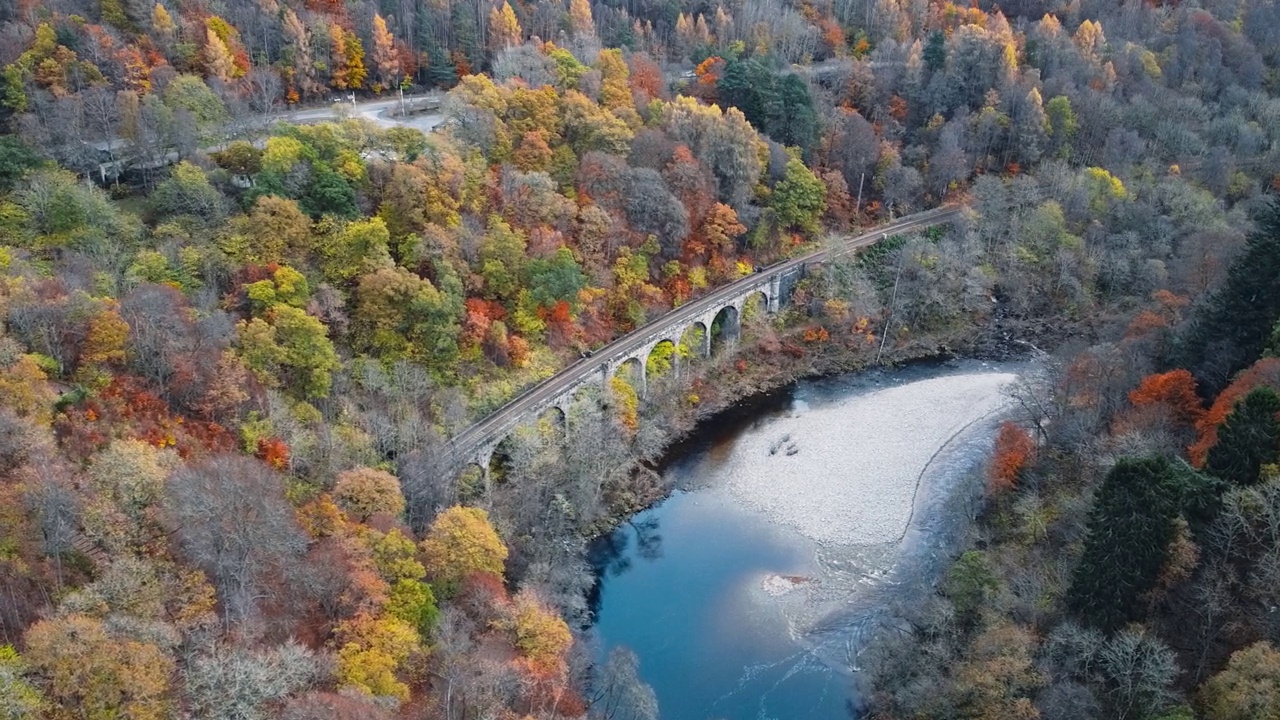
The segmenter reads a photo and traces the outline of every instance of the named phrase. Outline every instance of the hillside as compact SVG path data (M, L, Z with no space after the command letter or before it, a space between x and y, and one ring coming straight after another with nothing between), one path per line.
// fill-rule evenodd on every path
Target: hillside
M199 2L15 2L0 8L5 133L0 143L0 692L7 718L657 717L652 698L625 657L597 666L588 639L586 542L666 491L649 466L667 443L736 398L797 375L933 354L1042 345L1061 360L1023 430L1011 429L985 522L910 643L886 642L876 711L887 717L1158 717L1188 702L1206 718L1233 718L1228 690L1194 690L1248 645L1274 683L1274 627L1261 613L1274 587L1265 528L1277 441L1273 431L1274 369L1280 148L1280 10L1275 2L988 4L937 2L525 3ZM625 373L574 401L567 435L543 421L502 446L491 476L439 472L450 438L529 386L659 314L827 239L946 202L965 204L965 220L921 235L888 238L863 254L813 271L776 317L747 306L736 346L725 322L709 327L716 353L698 360L694 335L649 356L647 397ZM275 121L287 109L399 92L442 91L444 126L430 134L348 118L304 126ZM1072 643L1130 642L1164 663L1158 689L1115 698L1119 675L1098 676L1053 654L1063 632ZM1126 579L1094 538L1112 515L1157 505L1141 579ZM1175 630L1210 613L1195 644ZM1248 551L1221 534L1248 529ZM1230 599L1193 600L1229 585ZM1144 496L1113 489L1151 482ZM1204 505L1162 503L1167 492Z

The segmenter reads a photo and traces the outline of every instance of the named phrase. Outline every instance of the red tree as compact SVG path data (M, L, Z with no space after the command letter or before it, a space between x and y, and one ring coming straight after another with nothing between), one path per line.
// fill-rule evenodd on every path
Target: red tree
M1014 489L1017 484L1018 476L1034 456L1035 443L1026 431L1012 422L1005 422L1000 426L996 439L992 462L988 472L988 489L993 494L999 494Z
M1197 441L1187 450L1193 466L1200 467L1204 464L1209 450L1218 442L1218 429L1230 413L1236 402L1254 389L1264 385L1280 389L1280 358L1264 358L1239 374L1233 382L1221 392L1207 411L1201 415L1195 425L1198 436Z

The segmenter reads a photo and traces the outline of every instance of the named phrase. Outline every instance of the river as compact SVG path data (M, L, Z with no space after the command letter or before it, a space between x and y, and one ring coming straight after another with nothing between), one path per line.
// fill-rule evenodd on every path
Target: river
M596 544L592 554L599 579L594 628L602 655L620 644L637 652L642 679L654 688L663 720L835 719L857 717L861 703L856 690L859 658L878 624L891 621L893 607L929 591L970 520L979 481L998 423L1012 408L1006 388L1027 366L958 361L803 381L753 401L707 423L670 454L663 470L673 494Z

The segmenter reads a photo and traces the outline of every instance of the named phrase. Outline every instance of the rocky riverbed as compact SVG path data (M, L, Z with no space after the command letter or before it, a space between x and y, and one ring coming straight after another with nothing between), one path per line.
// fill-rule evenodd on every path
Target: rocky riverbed
M938 377L875 391L824 408L822 413L810 413L804 407L771 423L768 432L743 437L722 469L728 489L742 502L823 546L879 544L899 540L907 527L920 478L938 452L969 429L984 433L1011 401L1001 390L1017 378L1008 372L975 372Z
M642 678L654 685L666 719L719 717L848 718L858 703L852 675L872 633L888 618L888 607L929 588L970 517L965 505L986 462L995 430L1012 405L1006 387L1031 366L960 361L802 381L758 408L756 416L709 422L665 469L676 492L612 535L600 564L602 579L597 629L604 647L627 644L639 654Z

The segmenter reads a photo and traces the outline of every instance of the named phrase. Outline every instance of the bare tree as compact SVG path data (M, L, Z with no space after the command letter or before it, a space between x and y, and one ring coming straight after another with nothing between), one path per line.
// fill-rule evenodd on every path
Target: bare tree
M592 698L591 716L603 720L656 720L658 716L658 703L654 691L639 678L639 659L629 648L617 647L612 650L607 661L599 671L595 693Z
M238 455L220 454L186 466L175 473L168 484L165 508L168 520L185 555L206 572L216 587L228 622L242 622L251 616L261 600L273 590L272 576L280 573L288 563L302 557L306 542L291 507L284 497L282 478L258 461Z

